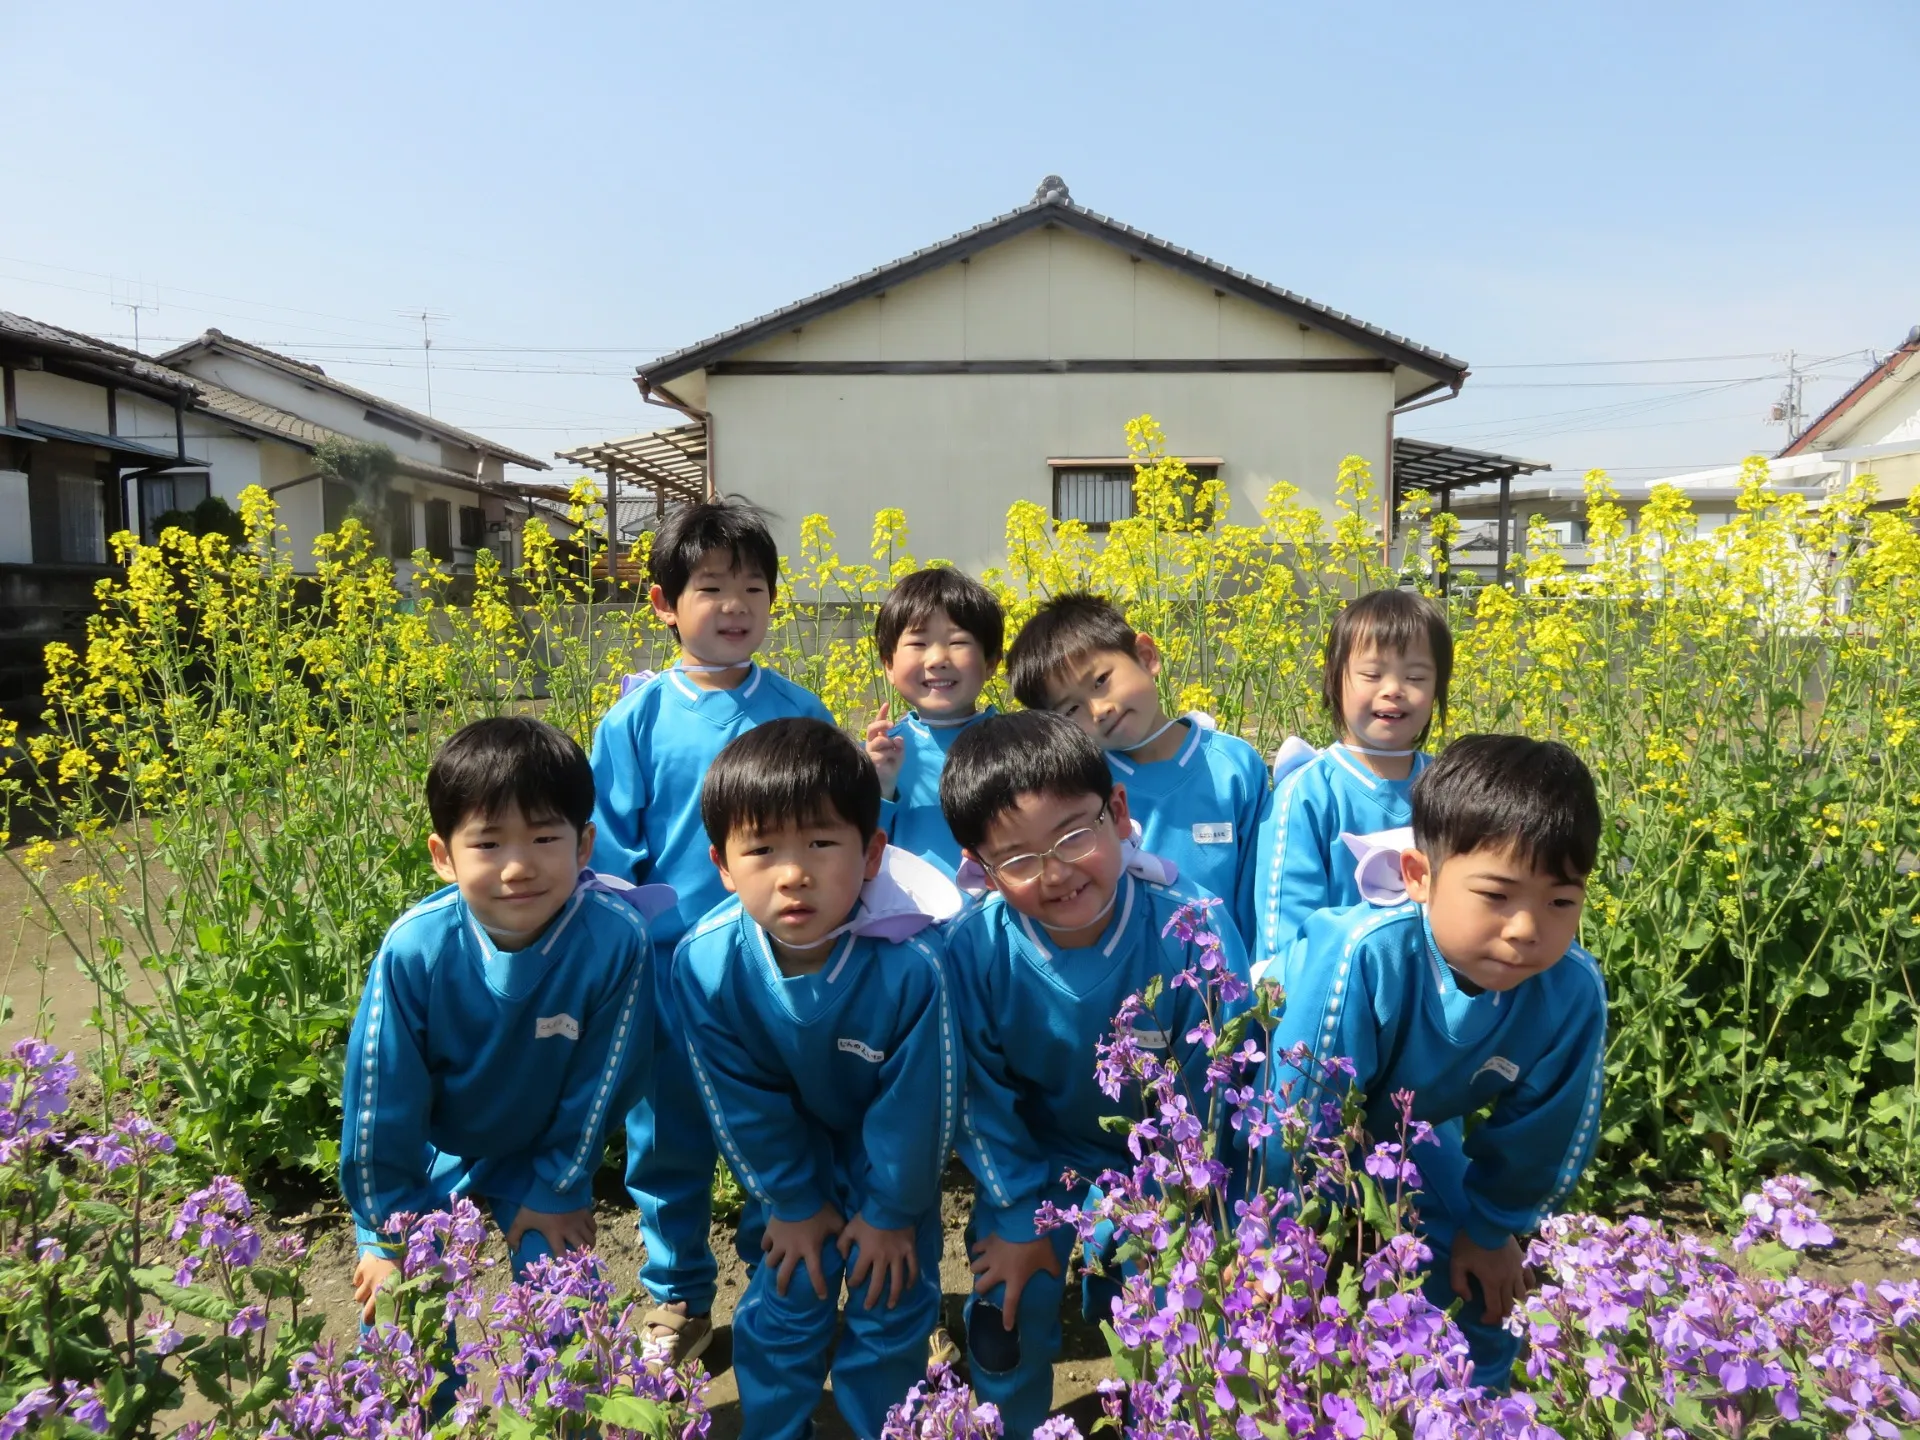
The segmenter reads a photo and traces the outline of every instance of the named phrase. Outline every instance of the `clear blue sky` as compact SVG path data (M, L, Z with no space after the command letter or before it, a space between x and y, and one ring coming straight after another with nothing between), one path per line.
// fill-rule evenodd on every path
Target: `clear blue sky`
M1404 431L1642 477L1777 448L1785 435L1762 423L1793 350L1818 364L1806 394L1816 410L1920 320L1920 159L1910 115L1920 56L1920 4L1884 3L1369 4L569 5L79 5L0 0L9 121L0 137L0 306L96 333L130 338L136 300L144 349L214 326L321 361L333 373L424 408L417 311L435 312L434 411L534 454L664 422L627 380L636 360L693 341L1025 202L1043 173L1061 173L1081 203L1469 360L1476 370L1462 399L1408 418Z

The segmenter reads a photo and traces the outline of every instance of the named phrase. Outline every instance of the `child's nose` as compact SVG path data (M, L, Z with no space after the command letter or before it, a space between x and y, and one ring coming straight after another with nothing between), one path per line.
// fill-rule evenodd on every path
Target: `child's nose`
M1530 909L1522 908L1514 912L1508 919L1505 929L1505 938L1514 943L1532 943L1538 939L1539 931L1535 918Z

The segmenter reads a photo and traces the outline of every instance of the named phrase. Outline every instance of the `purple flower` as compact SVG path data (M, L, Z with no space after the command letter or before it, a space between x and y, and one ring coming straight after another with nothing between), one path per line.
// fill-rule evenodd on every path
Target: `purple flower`
M241 1308L229 1323L227 1330L228 1335L235 1338L262 1330L266 1327L267 1317L263 1308L254 1304Z
M143 1318L143 1336L157 1355L165 1357L177 1351L184 1342L185 1337L164 1315L150 1314Z

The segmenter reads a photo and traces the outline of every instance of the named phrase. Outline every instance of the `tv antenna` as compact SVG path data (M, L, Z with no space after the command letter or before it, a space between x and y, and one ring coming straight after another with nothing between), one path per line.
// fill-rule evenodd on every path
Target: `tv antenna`
M408 320L418 320L422 328L423 358L426 392L426 408L429 416L434 415L431 376L431 338L430 325L434 322L444 322L449 316L424 308L417 312L401 312Z
M144 299L144 288L136 283L130 292L135 298L126 300L114 298L110 299L111 308L123 308L129 310L132 316L133 338L133 348L136 352L140 350L140 314L143 310L157 312L159 308L157 289L155 291L156 299L150 302Z

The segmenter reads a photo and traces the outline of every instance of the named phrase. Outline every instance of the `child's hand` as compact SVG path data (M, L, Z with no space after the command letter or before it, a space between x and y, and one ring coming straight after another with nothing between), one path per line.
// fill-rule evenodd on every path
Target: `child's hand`
M896 797L898 778L904 758L904 740L888 733L892 727L889 702L882 705L875 719L866 728L866 751L878 774L883 798L891 800Z
M1502 1246L1492 1249L1481 1247L1470 1238L1463 1229L1456 1234L1453 1245L1450 1280L1455 1293L1471 1304L1470 1278L1479 1281L1487 1305L1482 1320L1488 1324L1501 1324L1515 1305L1526 1296L1528 1288L1524 1260L1516 1240L1510 1236Z
M776 1287L778 1294L784 1297L796 1268L803 1263L817 1297L823 1301L828 1298L822 1255L824 1242L842 1230L845 1221L830 1203L804 1221L768 1220L762 1244L768 1263L776 1267Z
M590 1248L596 1239L597 1226L590 1208L558 1213L540 1212L522 1205L505 1237L510 1255L528 1231L535 1231L542 1235L555 1255Z
M391 1277L399 1273L400 1267L396 1261L379 1254L367 1254L360 1257L353 1274L353 1297L361 1306L361 1322L369 1326L374 1323L375 1300L378 1289Z
M1053 1241L1044 1235L1028 1242L1012 1242L996 1235L989 1235L972 1247L971 1271L976 1277L973 1291L980 1295L989 1294L995 1286L1004 1283L1006 1288L1002 1308L1003 1327L1010 1331L1015 1329L1020 1300L1025 1286L1032 1276L1043 1271L1057 1277L1061 1275L1061 1266Z
M884 1286L888 1291L887 1309L895 1309L904 1291L918 1280L919 1270L912 1227L885 1229L873 1226L857 1214L841 1232L837 1246L844 1260L857 1245L860 1255L849 1276L849 1291L872 1276L865 1304L866 1309L874 1308Z

